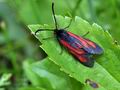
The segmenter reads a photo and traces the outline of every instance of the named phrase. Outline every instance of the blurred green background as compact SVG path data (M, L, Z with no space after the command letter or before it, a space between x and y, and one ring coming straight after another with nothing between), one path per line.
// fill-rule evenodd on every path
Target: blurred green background
M27 86L31 84L28 79L27 79L23 70L23 62L28 59L30 63L35 62L45 57L46 55L39 47L39 43L38 41L31 33L28 29L27 25L32 24L49 24L53 26L54 26L54 21L53 23L51 7L52 0L0 0L0 79L0 87L4 90L12 90L16 89L20 87ZM74 17L75 15L79 16L88 21L92 24L94 22L100 25L105 29L103 30L108 30L113 37L114 41L116 41L119 45L120 41L120 0L59 0L55 0L55 11L57 15L70 16ZM1 81L4 76L5 80Z

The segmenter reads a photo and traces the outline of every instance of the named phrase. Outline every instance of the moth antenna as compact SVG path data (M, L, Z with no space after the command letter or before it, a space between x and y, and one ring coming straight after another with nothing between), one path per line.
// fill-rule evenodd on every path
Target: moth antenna
M55 24L56 30L58 29L57 22L55 15L54 6L54 2L52 2L52 11Z

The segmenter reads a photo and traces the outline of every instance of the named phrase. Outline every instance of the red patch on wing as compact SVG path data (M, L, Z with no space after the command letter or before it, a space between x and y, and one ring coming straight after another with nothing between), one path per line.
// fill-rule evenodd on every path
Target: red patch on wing
M70 50L68 51L72 51L76 53L77 54L82 55L80 54L84 54L87 53L83 50L79 48L75 48L73 47L65 41L64 40L60 40L60 43L65 47L68 49Z
M87 58L83 57L80 55L72 51L69 52L71 53L79 60L81 61L79 62L87 62Z
M80 40L80 41L84 47L89 48L91 45L93 48L97 48L96 47L95 43L87 39L85 39L70 32L68 32L68 34L77 39Z
M96 47L95 43L87 39L85 39L88 44L94 48L96 48Z

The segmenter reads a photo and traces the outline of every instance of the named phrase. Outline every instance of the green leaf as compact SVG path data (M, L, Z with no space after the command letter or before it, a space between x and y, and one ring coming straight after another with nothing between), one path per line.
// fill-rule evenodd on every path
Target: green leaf
M2 87L10 85L12 83L8 80L11 78L12 74L10 73L4 73L0 79L0 87Z
M84 85L72 78L67 74L61 71L61 68L55 64L47 58L43 60L38 62L34 63L31 64L27 61L24 62L24 69L27 76L34 86L46 88L48 90L74 90L72 89L76 90L80 90L78 89L85 90L92 90L93 88L88 85L89 84ZM100 90L106 90L102 87L99 87Z
M86 37L100 45L104 50L104 54L98 57L96 62L93 68L89 68L84 66L72 57L72 55L68 54L68 52L64 50L64 51L61 56L61 54L59 54L61 50L61 49L56 39L42 40L42 38L47 38L45 37L53 36L53 33L49 32L40 32L37 36L37 37L42 43L42 45L40 46L48 55L50 60L52 61L59 66L60 66L63 71L67 73L72 77L84 84L86 79L90 79L95 81L99 83L100 85L106 89L111 90L116 90L120 89L120 83L119 85L120 77L120 62L119 58L120 52L120 47L114 44L112 38L108 32L103 31L101 27L96 24L95 23L91 25L87 22L79 17L75 17L75 21L72 22L72 24L68 30L78 35L82 35L88 31L90 31L90 34L86 36ZM66 17L65 18L61 16L56 16L59 27L65 27L68 23L69 25L70 18ZM40 25L29 25L29 27L33 33L38 29L41 28L51 28L47 25L42 26Z
M60 71L60 68L49 60L48 58L45 59L36 63L34 63L29 65L28 62L25 62L24 65L24 69L26 73L27 76L30 80L34 86L40 86L47 89L48 90L74 90L72 89L76 90L80 90L78 89L82 88L83 84L82 84L74 79L70 77L65 73Z
M20 90L47 90L39 87L32 87L28 86L30 87L24 87L17 89Z

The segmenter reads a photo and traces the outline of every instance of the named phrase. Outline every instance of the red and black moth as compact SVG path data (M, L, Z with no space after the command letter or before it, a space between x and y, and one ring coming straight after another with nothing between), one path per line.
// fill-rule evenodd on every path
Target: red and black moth
M62 29L58 29L57 22L55 15L54 8L54 3L52 3L52 11L55 23L55 27L57 27L53 30L54 29L39 29L35 32L35 36L37 32L42 31L53 31L55 36L57 39L60 45L66 48L69 52L70 53L78 60L84 65L88 67L93 67L95 61L94 61L92 57L94 56L92 55L100 54L104 53L103 52L102 48L94 42L90 40L80 36L74 34L70 32L65 30L65 29L69 27L71 23L66 27Z

